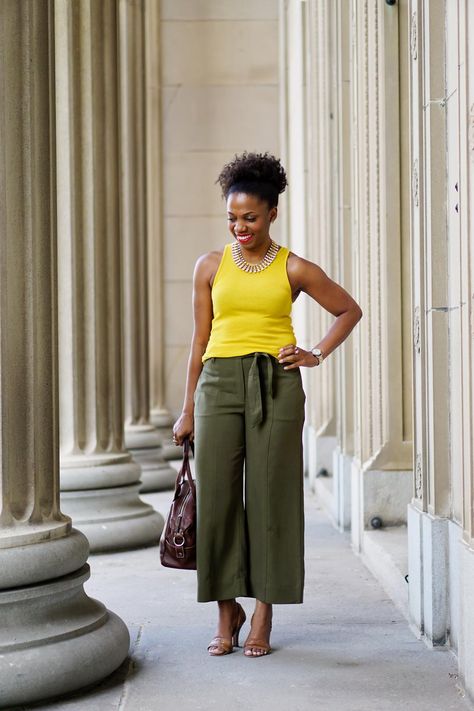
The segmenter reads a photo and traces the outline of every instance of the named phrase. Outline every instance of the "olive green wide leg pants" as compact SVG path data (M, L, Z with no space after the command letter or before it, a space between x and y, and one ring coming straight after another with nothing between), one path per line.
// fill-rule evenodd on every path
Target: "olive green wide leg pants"
M204 602L244 596L256 598L267 603L302 603L304 580L304 506L302 429L305 417L305 395L299 368L287 370L271 354L256 352L244 356L226 357L211 357L204 362L194 396L194 451L197 494L197 602Z

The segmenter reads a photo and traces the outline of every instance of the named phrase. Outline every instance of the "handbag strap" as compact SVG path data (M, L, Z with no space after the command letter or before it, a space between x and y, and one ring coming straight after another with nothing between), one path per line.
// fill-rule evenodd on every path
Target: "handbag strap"
M179 472L176 485L176 489L181 482L182 484L187 476L189 483L193 498L196 500L196 492L195 483L192 476L189 460L189 451L191 447L194 456L194 444L189 437L186 437L183 442L184 449L183 460L181 468Z

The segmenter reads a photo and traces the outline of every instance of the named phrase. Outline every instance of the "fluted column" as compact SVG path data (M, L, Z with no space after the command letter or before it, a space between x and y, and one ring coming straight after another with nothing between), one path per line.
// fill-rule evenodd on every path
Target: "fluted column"
M117 98L117 36L115 0L56 2L56 96L58 120L57 145L58 187L59 329L60 422L62 506L88 538L93 551L113 550L150 544L159 540L163 524L163 517L139 498L141 468L125 449L122 398L121 257L120 249Z
M460 246L452 275L452 292L458 285L458 290L450 305L451 316L460 313L450 324L450 359L453 363L451 377L462 387L462 395L457 401L457 410L451 432L456 427L456 437L451 438L451 477L456 490L451 499L461 500L462 539L460 543L460 558L462 569L460 580L460 620L459 663L465 686L472 700L474 696L474 607L472 603L474 587L474 359L472 328L474 321L473 285L474 281L474 256L472 247L474 242L474 49L472 39L474 28L474 8L472 2L464 0L456 8L450 7L446 26L448 63L446 93L448 105L447 135L452 151L459 141L459 160L455 152L448 174L448 204L452 223L449 228L452 240ZM452 45L458 41L458 53L452 55ZM459 169L459 183L456 173Z
M354 334L354 454L351 486L352 508L352 542L358 550L364 549L365 529L370 529L372 517L380 517L384 526L404 524L411 493L412 477L411 406L412 398L404 316L406 311L404 294L408 288L404 264L410 245L410 233L402 219L402 199L400 174L403 154L400 145L400 82L404 81L399 70L401 58L399 38L399 5L352 1L352 9L352 176L351 187L352 195L353 293L364 312L364 318ZM383 494L389 488L390 498Z
M176 477L176 471L164 460L159 432L150 420L150 379L148 281L147 206L147 192L151 201L158 197L150 193L147 184L145 149L147 150L145 127L144 71L144 0L119 0L120 109L121 199L121 219L124 249L123 277L124 289L124 317L125 437L126 444L142 467L142 491L151 491L171 487ZM160 280L160 275L155 273L154 278Z
M336 281L340 275L336 270L336 251L341 236L338 230L336 204L337 187L335 180L339 170L333 167L341 156L336 143L337 137L335 123L340 117L334 106L336 80L331 77L331 73L338 64L336 45L329 41L335 34L337 12L336 3L326 0L307 2L307 23L309 30L307 43L309 55L307 62L308 121L308 199L309 223L313 232L309 241L309 258L324 269ZM348 344L344 343L341 349L330 355L321 368L316 368L308 383L310 393L307 428L311 434L310 443L309 479L319 498L330 511L333 518L337 520L337 501L336 494L339 472L333 465L337 448L337 418L339 414L336 401L337 373L337 364ZM310 337L308 347L314 345L320 341L329 328L334 318L324 309L310 308L308 321ZM319 477L320 471L330 475ZM341 281L348 289L348 283Z
M0 5L0 57L2 77L0 84L0 235L0 429L0 707L22 704L89 685L113 671L127 655L130 635L122 621L97 601L87 597L82 586L89 576L87 538L71 527L71 519L61 513L59 502L59 443L58 438L56 226L54 210L55 173L54 168L54 104L51 91L54 76L53 3L47 2L4 0Z
M409 575L409 605L411 618L433 645L441 645L447 642L450 614L448 588L449 581L447 552L449 544L448 515L452 505L449 487L449 442L452 435L446 415L446 405L449 401L449 371L448 344L450 321L448 302L448 242L446 232L446 126L444 56L445 13L444 2L435 6L424 0L413 0L410 4L410 56L411 94L410 111L411 161L411 205L413 276L413 332L414 416L415 445L413 497L408 509ZM455 404L451 417L457 412Z
M310 17L311 45L315 56L310 66L312 83L311 94L311 116L314 122L311 139L315 173L312 177L312 221L317 237L311 241L311 259L322 267L332 278L337 278L334 269L336 246L340 235L336 233L333 198L335 187L331 179L336 173L332 165L337 157L334 132L332 82L331 71L336 59L331 53L332 49L330 39L333 34L335 4L329 0L320 0L309 5ZM311 402L309 418L316 440L316 467L309 472L314 484L314 477L322 468L332 472L332 452L336 445L336 416L335 375L336 361L341 352L331 355L320 370L316 369L316 377L311 379ZM325 309L311 309L310 321L311 345L319 342L329 328L334 318ZM333 480L323 480L332 492Z
M145 35L144 39L145 55L145 69L146 111L145 115L147 148L146 155L147 196L146 204L148 263L150 374L150 420L159 431L164 459L175 459L181 456L181 450L172 442L172 427L174 419L165 404L164 369L164 344L163 283L163 254L162 197L161 110L160 61L160 30L159 3L154 0L145 0Z
M331 30L335 40L332 52L335 61L330 63L333 67L332 98L333 111L328 114L329 124L333 124L332 135L337 163L333 183L333 208L334 230L330 229L327 233L336 235L334 254L334 277L349 293L353 293L352 273L353 261L352 249L351 130L351 10L350 0L337 0L331 7ZM351 523L351 468L354 451L354 403L353 338L348 338L335 353L335 402L337 446L333 454L334 491L336 520L341 530L349 528Z
M307 38L305 34L308 16L308 4L295 1L279 0L278 6L279 18L279 98L280 154L287 173L289 182L287 191L281 195L281 215L278 219L282 233L282 241L298 255L312 259L311 249L312 239L310 223L309 192L311 188L307 172L309 144L309 136L304 86L306 79L307 59L302 50L306 43ZM292 319L298 342L303 348L311 348L311 333L309 327L310 310L308 300L298 298L292 306ZM315 438L312 431L311 420L312 400L308 398L305 440L309 445L305 448L305 471L311 471L314 460ZM312 376L302 368L304 390L308 392L311 388Z

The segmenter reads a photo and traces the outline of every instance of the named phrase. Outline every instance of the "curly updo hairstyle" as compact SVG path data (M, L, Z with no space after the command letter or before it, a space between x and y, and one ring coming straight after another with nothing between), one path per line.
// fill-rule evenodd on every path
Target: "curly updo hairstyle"
M279 194L283 192L288 184L285 171L279 160L268 152L258 153L244 151L240 156L235 155L235 159L224 166L218 178L215 182L220 184L223 196L226 201L230 193L241 192L255 196L268 203L269 209L278 205Z

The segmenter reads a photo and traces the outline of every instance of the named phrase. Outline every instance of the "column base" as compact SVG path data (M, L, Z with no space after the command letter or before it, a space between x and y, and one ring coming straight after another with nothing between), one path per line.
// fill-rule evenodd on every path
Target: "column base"
M321 483L326 487L327 491L326 497L333 497L333 453L337 446L337 438L332 436L326 436L318 435L314 427L307 425L308 448L307 459L308 459L309 481L310 488L316 493ZM325 477L317 477L318 474L321 469L325 469L329 474Z
M335 494L334 457L334 453L337 449L337 442L335 437L319 436L314 428L310 424L307 427L307 457L310 489L315 493L319 501L335 527L339 528L337 504L338 504ZM326 473L319 474L325 470Z
M64 491L73 491L112 487L119 487L139 482L141 473L140 467L132 458L129 451L116 454L86 455L82 454L77 456L66 455L61 457L60 487Z
M91 553L116 551L158 544L164 524L163 516L139 498L140 482L132 485L102 489L93 489L81 491L61 491L61 510L71 516L75 525L89 540Z
M161 445L161 439L157 429L151 424L143 425L130 425L125 428L125 444L131 452L133 457L141 466L141 483L140 492L154 492L173 488L176 480L177 471L164 460Z
M156 407L151 409L150 414L150 422L159 430L168 428L172 428L174 423L174 419L171 414L167 408L162 408Z
M0 548L1 589L6 589L29 585L32 581L36 583L66 575L82 567L87 560L89 549L88 541L82 533L73 528L67 535L59 538L48 538L25 545L21 545L8 548Z
M0 592L0 707L31 703L77 690L99 681L113 672L124 660L128 653L130 640L127 628L120 618L105 608L103 604L86 595L82 585L91 576L88 564L71 574L46 583Z
M173 439L172 428L174 423L174 419L166 408L161 409L156 408L151 410L150 415L150 420L159 432L162 452L161 453L164 460L169 461L179 460L182 456L182 450L173 443Z
M423 638L428 647L443 646L448 642L449 617L449 520L420 510L412 502L407 505L408 528L409 611L411 624Z
M362 552L364 530L373 530L371 522L374 517L380 517L383 527L392 526L407 525L407 505L411 499L413 474L412 470L400 470L390 469L384 470L361 467L359 462L353 458L350 464L351 510L351 542L355 551Z
M462 538L462 530L459 534L456 544L451 546L451 551L457 550L455 554L458 558L459 567L456 571L459 584L459 596L455 598L454 593L450 593L454 599L452 605L457 607L457 623L459 634L459 668L470 700L474 702L474 607L473 603L474 579L474 549L467 544ZM450 557L450 567L452 562Z
M145 493L167 490L174 488L177 475L177 470L162 459L162 452L161 448L140 448L131 450L133 457L141 467L141 473L140 477L141 481L140 492ZM177 449L176 445L172 445ZM182 450L180 452L182 458Z
M162 436L162 455L164 460L169 461L176 461L182 459L182 449L174 444L172 437L172 430L170 430L169 434L163 433Z
M334 480L333 484L334 498L336 513L337 526L340 531L350 531L351 525L351 467L352 457L345 454L338 445L333 454L333 464Z

